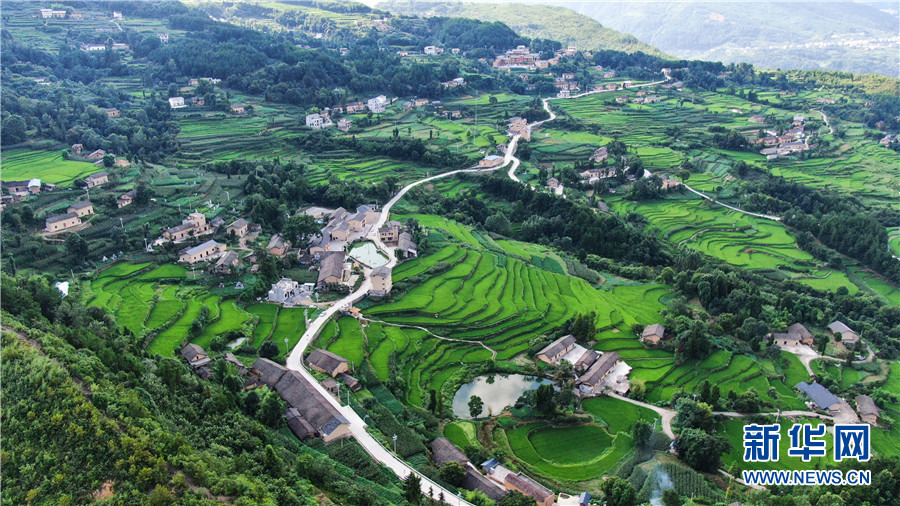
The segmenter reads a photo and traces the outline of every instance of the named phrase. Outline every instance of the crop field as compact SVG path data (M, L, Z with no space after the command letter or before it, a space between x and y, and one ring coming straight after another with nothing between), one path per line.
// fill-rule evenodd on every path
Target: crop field
M794 423L809 423L815 426L822 422L821 420L800 418L795 421L784 419L779 420L781 438L779 442L779 460L775 462L743 462L743 430L746 420L738 418L730 418L723 423L721 428L731 445L731 451L722 456L722 461L726 468L735 463L742 469L796 469L800 470L823 469L829 466L834 466L833 453L833 438L830 433L822 439L826 442L826 457L814 457L808 462L804 462L802 458L788 456L787 452L790 447L790 438L787 433Z
M39 179L45 183L50 183L62 186L69 186L77 179L104 169L87 162L62 159L61 151L36 151L21 149L15 149L2 152L3 166L3 181Z
M496 360L508 360L527 349L529 340L556 327L575 314L597 311L599 327L619 327L630 334L631 323L652 323L663 306L657 301L666 291L661 285L616 286L614 292L594 289L582 279L568 277L533 265L518 258L492 252L475 250L480 244L468 229L452 222L416 215L424 226L449 227L448 235L456 237L464 246L449 244L434 254L406 262L394 270L394 284L414 281L402 298L364 310L366 317L373 321L365 329L366 343L362 343L358 327L347 324L322 333L319 343L352 360L365 349L377 374L385 380L388 374L387 360L393 351L397 351L409 389L406 401L413 405L421 405L424 393L430 390L440 390L444 382L455 374L463 363L481 362L496 354ZM429 274L438 263L447 267L441 273Z
M577 482L590 480L599 477L611 470L631 450L632 442L630 435L620 433L611 435L598 425L584 425L557 427L550 427L544 421L516 427L505 432L512 455L529 470L551 479L566 482Z
M93 297L89 304L106 308L115 315L118 322L138 336L153 336L147 348L150 353L172 356L183 341L188 338L191 326L200 314L203 307L208 309L208 323L193 342L207 349L213 338L226 332L247 330L254 348L258 348L266 339L272 339L279 347L280 353L284 355L286 337L290 348L294 346L305 330L304 308L281 308L277 305L258 303L244 308L238 305L235 299L212 294L202 286L182 283L187 277L185 268L179 265L166 264L155 266L149 263L133 264L122 262L105 269L89 286ZM309 317L313 318L318 314L318 310L309 310ZM254 318L258 322L253 326Z
M844 285L852 294L859 290L842 271L821 269L810 254L800 249L785 227L775 222L742 214L699 200L663 200L642 202L611 201L616 211L622 213L634 212L645 216L661 238L666 239L676 244L687 246L731 264L752 269L773 270L784 268L783 272L817 289L834 290Z
M657 413L649 409L610 397L593 397L582 402L584 411L594 416L596 421L605 423L609 433L614 434L621 432L627 434L636 421L641 419L655 422L660 417ZM662 429L657 425L658 430Z
M349 150L325 153L315 156L313 165L308 167L310 182L316 184L326 182L332 174L340 180L352 180L379 181L389 175L396 177L400 183L406 183L424 177L427 169L411 163L401 162L387 158L369 157L361 156Z
M727 351L721 350L700 361L690 360L677 367L672 367L652 383L648 381L646 400L651 403L667 400L680 388L690 392L695 391L701 381L707 380L713 385L719 385L723 397L732 391L738 394L745 392L749 388L754 388L763 400L774 403L782 409L806 409L792 388L798 378L808 379L803 367L799 361L788 358L787 367L778 366L779 371L771 362L761 361L747 355L734 355ZM769 387L775 387L778 398L774 400L768 396Z
M444 436L460 448L464 448L469 445L476 446L480 446L476 433L476 428L473 422L464 420L452 422L444 426Z
M895 255L900 256L900 227L892 227L887 229L889 238L888 239L890 248L894 253Z

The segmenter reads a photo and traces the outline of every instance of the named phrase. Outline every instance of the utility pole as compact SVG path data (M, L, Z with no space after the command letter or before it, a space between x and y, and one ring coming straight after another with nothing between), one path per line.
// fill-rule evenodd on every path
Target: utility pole
M392 438L393 442L394 450L395 455L397 453L396 446L397 440L397 436L395 433Z

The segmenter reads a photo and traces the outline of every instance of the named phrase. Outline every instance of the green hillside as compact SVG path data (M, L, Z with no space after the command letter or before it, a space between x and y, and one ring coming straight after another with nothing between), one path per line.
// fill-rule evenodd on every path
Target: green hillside
M631 53L639 51L662 57L667 56L660 50L638 40L634 36L605 27L595 20L566 8L556 6L511 4L488 4L390 1L379 4L378 8L397 13L427 16L456 16L491 21L501 21L521 35L533 38L545 38L561 41L564 45L573 44L583 50L609 49Z

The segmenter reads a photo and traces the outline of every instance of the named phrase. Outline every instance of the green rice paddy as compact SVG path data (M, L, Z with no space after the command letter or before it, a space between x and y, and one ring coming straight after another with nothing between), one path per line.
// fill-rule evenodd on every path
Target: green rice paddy
M69 186L77 179L105 169L86 162L62 159L61 151L36 151L20 149L2 151L3 181L39 179L44 183L50 183L62 186Z

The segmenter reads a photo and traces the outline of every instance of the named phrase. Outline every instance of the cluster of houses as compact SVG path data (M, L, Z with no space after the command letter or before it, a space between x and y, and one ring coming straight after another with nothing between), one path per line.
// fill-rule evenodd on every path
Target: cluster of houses
M331 108L326 108L318 113L308 114L305 118L306 126L313 129L318 129L331 127L335 125L331 119ZM354 122L350 119L344 118L340 118L337 123L337 128L342 131L348 132Z
M792 126L789 130L784 132L779 136L777 132L770 130L766 130L764 137L752 138L747 138L751 143L766 146L759 152L766 156L768 160L774 160L789 155L806 151L810 149L805 128L806 120L803 114L798 114L793 117ZM763 123L766 119L761 115L753 115L747 120L754 123Z
M552 65L557 65L559 62L559 55L547 60L540 59L540 55L531 51L527 46L519 45L516 49L511 49L502 54L498 55L493 62L493 67L505 70L509 70L513 68L534 69L545 69Z
M531 127L529 127L527 119L517 116L508 119L507 134L508 136L512 137L519 134L524 140L530 140L532 131Z
M766 336L768 342L781 347L798 346L802 345L811 346L814 344L814 336L802 323L796 323L787 328L786 332L771 333ZM860 340L860 336L845 324L840 321L833 321L827 327L827 333L836 338L840 336L840 341L848 350L852 350Z
M554 365L558 365L563 361L569 362L578 376L576 380L576 387L582 395L596 395L608 389L621 394L627 393L630 388L630 384L627 378L631 368L624 363L618 353L614 352L601 353L584 347L578 344L574 336L570 334L553 341L535 355L536 359Z
M111 43L109 46L105 44L87 43L83 43L79 46L82 51L92 52L95 51L104 51L110 49L116 51L123 50L127 50L131 47L126 43Z
M163 239L169 241L176 243L181 242L190 237L194 237L212 233L211 225L208 223L204 214L195 211L182 220L181 224L166 229L163 233Z
M804 394L809 399L808 406L812 409L817 409L828 413L833 416L840 414L845 403L839 398L822 385L816 382L811 383L801 382L796 385L797 389ZM874 426L878 425L881 409L877 407L873 399L867 395L859 395L855 397L856 409L860 419L864 422Z
M83 224L81 218L94 214L93 204L88 200L75 202L67 208L67 212L63 214L53 215L48 216L45 220L45 232L51 234L70 230Z
M34 178L34 179L19 181L2 181L2 188L8 193L2 196L4 204L19 202L26 197L34 195L40 194L44 186L40 179Z

